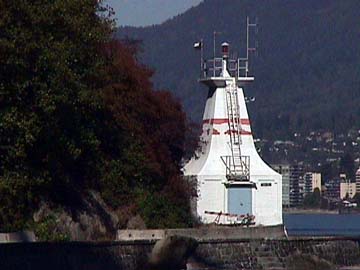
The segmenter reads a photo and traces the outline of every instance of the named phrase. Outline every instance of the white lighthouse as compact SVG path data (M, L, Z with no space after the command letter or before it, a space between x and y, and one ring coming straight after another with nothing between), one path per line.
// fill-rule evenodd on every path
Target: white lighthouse
M240 59L230 59L229 54L229 44L222 43L222 58L215 58L202 62L203 69L200 81L208 87L208 94L203 119L201 141L201 148L195 156L184 167L185 176L190 176L196 179L198 193L194 211L202 223L218 222L222 224L234 224L242 222L242 216L252 216L254 226L266 226L282 224L282 177L265 163L258 154L255 147L243 89L244 85L253 81L254 77L248 75L248 57Z

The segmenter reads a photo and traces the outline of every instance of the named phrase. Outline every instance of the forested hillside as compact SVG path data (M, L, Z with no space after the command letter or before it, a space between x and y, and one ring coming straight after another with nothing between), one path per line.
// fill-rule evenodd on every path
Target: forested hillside
M258 32L255 38L258 42L258 55L252 59L252 72L255 76L255 83L246 89L247 95L256 97L256 102L249 104L250 116L253 122L256 136L267 138L286 138L292 136L294 132L307 132L313 130L333 130L337 133L360 127L360 6L360 1L356 0L340 1L334 0L301 1L279 0L206 0L198 6L162 24L143 28L119 28L117 32L118 39L126 37L141 40L143 49L142 60L156 70L154 81L158 88L171 89L182 101L189 116L196 121L200 120L206 96L206 89L198 85L197 80L199 73L199 52L193 50L192 43L204 38L206 55L210 57L212 53L212 38L214 30L221 32L217 37L217 46L223 41L228 41L234 50L244 54L246 16L258 20Z

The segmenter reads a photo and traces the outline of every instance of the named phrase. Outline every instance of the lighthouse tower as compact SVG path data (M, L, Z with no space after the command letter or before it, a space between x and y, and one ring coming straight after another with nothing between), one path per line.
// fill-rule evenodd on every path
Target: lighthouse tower
M201 148L195 156L184 167L184 175L196 179L198 194L194 208L197 216L202 223L211 223L215 221L222 224L234 224L243 222L243 216L252 216L255 226L266 226L282 224L282 177L265 163L258 154L254 144L249 117L246 106L246 99L244 95L243 86L253 81L254 77L248 76L248 57L240 59L230 59L229 54L229 44L222 43L222 58L215 58L202 62L202 76L199 81L208 87L208 94L203 119L201 141Z

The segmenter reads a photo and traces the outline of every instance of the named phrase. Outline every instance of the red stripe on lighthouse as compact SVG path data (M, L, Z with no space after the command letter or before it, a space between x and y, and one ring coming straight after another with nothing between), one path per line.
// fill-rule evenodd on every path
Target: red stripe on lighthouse
M241 121L241 124L246 125L250 125L250 120L248 119L241 119L240 123Z
M211 119L207 119L203 120L203 124L220 124L229 123L229 122L228 118L215 118ZM250 125L250 120L248 119L240 119L240 123L243 125Z

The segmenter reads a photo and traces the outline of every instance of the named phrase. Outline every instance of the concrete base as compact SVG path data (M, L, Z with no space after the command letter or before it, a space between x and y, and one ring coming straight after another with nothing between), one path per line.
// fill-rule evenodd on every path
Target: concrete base
M156 241L166 237L175 235L193 238L200 242L207 241L229 240L234 241L238 240L259 239L281 239L285 238L284 225L279 225L277 226L255 227L226 227L220 226L183 229L148 230L118 230L116 240L119 241L128 241L151 240Z
M34 232L30 231L21 231L23 232L7 233L0 233L0 243L8 243L27 242L35 242L36 240L36 238Z

